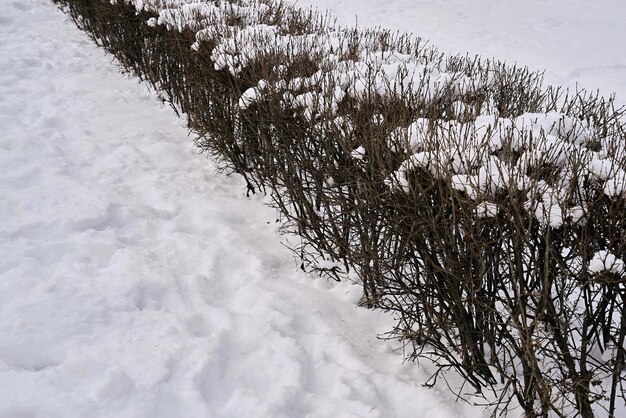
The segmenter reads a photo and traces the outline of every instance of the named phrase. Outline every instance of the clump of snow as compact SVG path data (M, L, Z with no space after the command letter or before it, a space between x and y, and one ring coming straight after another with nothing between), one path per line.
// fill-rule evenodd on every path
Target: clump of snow
M256 102L260 94L260 89L257 87L251 87L244 92L240 98L238 104L240 109L245 109L255 102Z
M360 146L353 150L351 154L352 158L359 160L362 160L365 156L365 148L362 146Z
M623 260L606 250L601 250L596 252L590 262L588 267L588 271L593 274L597 273L606 272L614 273L620 275L624 275L626 272L626 266Z
M482 202L476 207L477 216L480 218L492 218L498 215L499 210L496 204L489 202Z
M611 178L607 179L603 189L604 193L608 196L612 197L619 196L626 197L626 173L623 169L619 168Z

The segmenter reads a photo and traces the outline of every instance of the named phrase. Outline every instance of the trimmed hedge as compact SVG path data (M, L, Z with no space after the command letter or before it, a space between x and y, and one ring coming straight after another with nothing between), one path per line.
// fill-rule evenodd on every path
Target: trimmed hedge
M245 177L249 193L269 191L286 230L302 237L298 251L304 267L335 279L355 277L363 284L363 304L395 312L398 324L388 335L404 342L410 358L429 357L439 366L429 385L452 370L464 377L476 394L459 393L463 398L484 397L498 415L518 406L527 416L615 414L617 402L626 400L623 386L626 288L626 151L623 113L610 98L543 85L540 74L477 57L447 56L411 36L382 30L360 30L336 26L328 15L269 0L194 1L160 0L55 0L92 39L115 56L124 68L151 84L179 114L184 114L200 148L216 156L224 167Z

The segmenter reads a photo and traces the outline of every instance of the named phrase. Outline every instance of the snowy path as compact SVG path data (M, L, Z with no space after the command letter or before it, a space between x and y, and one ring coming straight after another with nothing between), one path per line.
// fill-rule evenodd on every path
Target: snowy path
M359 290L343 284L334 287L301 273L275 233L274 213L259 201L246 199L238 178L215 175L213 165L195 152L180 121L143 86L125 76L46 0L0 0L0 341L0 417L426 417L483 416L485 412L454 401L447 392L421 388L429 372L422 366L401 363L402 355L374 337L394 323L388 316L354 307Z

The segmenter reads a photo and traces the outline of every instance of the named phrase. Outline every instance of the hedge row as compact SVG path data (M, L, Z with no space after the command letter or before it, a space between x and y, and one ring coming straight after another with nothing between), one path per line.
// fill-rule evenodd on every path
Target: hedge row
M410 358L429 357L439 366L429 385L453 371L463 376L475 393L458 390L463 398L483 397L497 415L518 407L528 416L614 414L626 393L623 387L626 286L626 144L622 111L613 107L613 100L584 92L571 92L542 84L541 74L476 57L448 56L410 36L381 29L367 30L338 27L328 15L269 0L55 0L92 39L115 56L123 67L150 83L188 122L200 147L220 159L223 167L245 176L249 192L270 192L275 207L280 211L285 230L299 234L302 243L296 249L306 267L338 280L351 276L363 283L363 304L395 312L398 324L388 335L404 342Z

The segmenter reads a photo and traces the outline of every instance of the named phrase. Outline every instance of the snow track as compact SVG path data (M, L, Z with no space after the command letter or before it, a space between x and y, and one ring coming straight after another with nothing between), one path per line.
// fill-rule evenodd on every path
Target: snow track
M454 402L452 395L420 387L430 375L426 365L402 364L402 355L374 337L395 323L388 316L354 307L360 290L347 284L331 285L301 273L275 233L275 214L258 199L245 199L239 178L216 175L214 165L196 153L181 121L133 78L127 78L46 0L0 1L0 254L0 417L419 417L482 416L482 410Z

